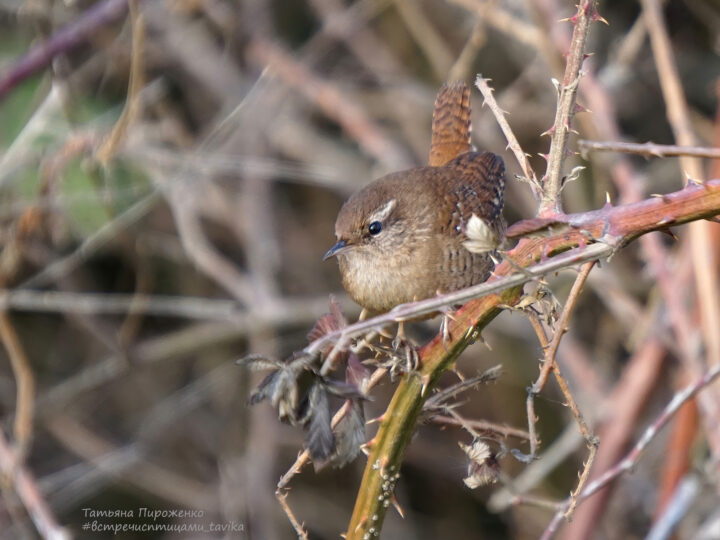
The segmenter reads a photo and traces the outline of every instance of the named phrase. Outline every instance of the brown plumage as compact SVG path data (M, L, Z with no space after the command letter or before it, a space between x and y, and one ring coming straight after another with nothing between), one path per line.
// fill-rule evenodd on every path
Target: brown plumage
M463 83L455 83L450 85L444 85L436 97L433 113L431 149L430 147L429 166L442 166L463 153L473 150L471 142L471 122L470 89Z
M493 265L488 253L486 236L496 243L501 240L505 228L502 214L504 187L504 165L501 158L489 152L478 153L471 150L469 92L466 85L444 86L436 99L430 166L390 174L371 183L352 196L340 210L335 227L338 242L325 256L337 256L344 286L352 298L363 307L373 312L385 312L399 304L466 287L487 280Z

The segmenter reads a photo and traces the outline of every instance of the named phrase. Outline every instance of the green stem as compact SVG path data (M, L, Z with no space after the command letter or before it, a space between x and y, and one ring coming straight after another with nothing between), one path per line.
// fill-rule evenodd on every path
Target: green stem
M520 298L522 285L472 302L453 316L449 331L451 337L445 343L439 335L421 350L422 365L419 371L404 376L382 418L377 434L370 444L371 450L346 537L348 540L378 538L387 508L391 504L402 461L424 403L441 374L448 369L463 350L472 343L481 330L500 312L500 306L516 303ZM454 332L459 336L453 339Z

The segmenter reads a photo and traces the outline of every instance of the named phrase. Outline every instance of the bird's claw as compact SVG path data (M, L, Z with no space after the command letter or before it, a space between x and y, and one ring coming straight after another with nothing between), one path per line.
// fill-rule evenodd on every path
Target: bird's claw
M402 349L406 360L406 372L409 373L417 369L419 362L419 358L416 347L411 341L407 339L404 329L404 325L401 320L398 324L398 329L395 337L392 342L393 351L397 352Z

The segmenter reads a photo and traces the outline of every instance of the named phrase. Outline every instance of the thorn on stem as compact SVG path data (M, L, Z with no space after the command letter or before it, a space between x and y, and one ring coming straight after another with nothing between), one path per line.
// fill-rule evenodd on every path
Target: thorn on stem
M375 418L370 419L366 421L366 425L370 425L374 423L378 423L382 422L384 418L384 414L381 415Z
M592 113L592 111L584 106L576 102L575 105L575 113L577 114L586 112L591 113Z
M400 516L400 517L404 519L405 517L405 513L398 501L395 495L393 495L392 498L392 502L393 506Z
M670 203L671 201L671 199L664 194L660 194L655 193L650 195L650 196L655 198L659 198L665 203Z
M598 22L598 21L605 24L605 25L610 26L608 21L603 17L599 14L599 13L596 8L592 13L591 16L591 20L594 22Z

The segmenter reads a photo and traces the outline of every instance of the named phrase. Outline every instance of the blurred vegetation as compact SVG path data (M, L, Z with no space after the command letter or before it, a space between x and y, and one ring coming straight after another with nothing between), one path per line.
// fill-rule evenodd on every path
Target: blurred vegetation
M253 352L283 359L306 344L306 333L327 309L329 292L339 297L349 320L360 312L343 294L336 266L321 257L333 242L335 216L346 196L381 174L427 162L433 97L450 72L470 83L478 73L491 79L499 103L537 171L544 171L545 131L554 119L556 94L550 78L562 79L562 55L551 36L574 9L573 2L342 0L181 0L137 4L147 29L141 50L133 50L130 16L97 27L82 45L57 55L49 68L18 83L0 102L0 232L5 305L35 380L34 418L24 463L57 521L79 538L110 538L112 533L83 531L89 511L135 510L133 519L94 518L108 523L139 522L138 508L203 510L203 519L162 518L163 523L242 524L243 533L123 533L120 538L291 538L296 537L274 496L275 485L302 447L302 431L281 424L267 403L248 409L246 397L263 376L237 367L234 360ZM581 408L598 433L614 419L602 413L621 383L625 367L651 336L666 337L662 365L629 430L628 446L688 379L678 356L665 304L640 246L632 245L593 275L579 302L559 358L572 363L567 373ZM385 538L537 538L552 514L534 506L490 503L499 485L470 490L463 484L467 462L456 441L469 439L458 427L421 426L409 449L396 494L406 517L390 513L383 532ZM673 143L652 54L637 2L601 2L601 14L611 24L592 27L586 68L607 97L623 141ZM457 369L468 376L500 363L504 372L497 384L481 388L459 409L464 416L526 429L525 392L535 379L542 351L524 315L506 311L483 333L484 340L464 352ZM699 144L713 147L720 57L720 8L711 0L669 0L664 10ZM663 431L632 474L619 479L594 524L595 538L644 537L656 513L668 434ZM347 526L364 464L362 456L343 469L306 470L292 481L288 502L314 538L335 538ZM5 1L0 4L0 76L12 69L21 54L40 45L66 23L85 17L93 2ZM551 386L535 402L541 441L562 458L539 480L532 493L562 499L574 488L586 451L557 388ZM534 215L535 204L526 185L512 180L519 170L492 116L473 91L474 145L503 155L509 180L505 215L509 223ZM583 163L587 170L564 193L567 212L594 209L622 197L613 174L617 153L573 156L567 167ZM683 178L677 159L631 158L643 196L681 189ZM105 167L96 155L124 110L132 61L140 62L145 82L135 97L140 108ZM718 521L717 472L705 477L676 534L691 539L711 517ZM18 496L6 486L0 506L0 538L34 538L37 534ZM17 382L5 349L0 362L0 405L8 438L15 430ZM678 241L663 239L678 288L694 290L683 228ZM710 470L708 448L698 427L690 442L690 475ZM387 380L366 404L367 419L381 414L394 388ZM577 116L579 138L603 140L595 112ZM439 319L411 326L412 336L422 344L438 331ZM552 292L564 301L575 275L566 272L551 279ZM521 474L526 464L506 458L501 465L508 479ZM494 9L511 16L509 29L491 16ZM23 237L16 230L29 215L36 219ZM547 38L538 49L526 27ZM718 165L707 161L708 176L718 177ZM527 451L525 442L508 440L508 445ZM440 387L458 380L445 373ZM686 310L696 314L688 291ZM465 49L471 61L457 63Z

